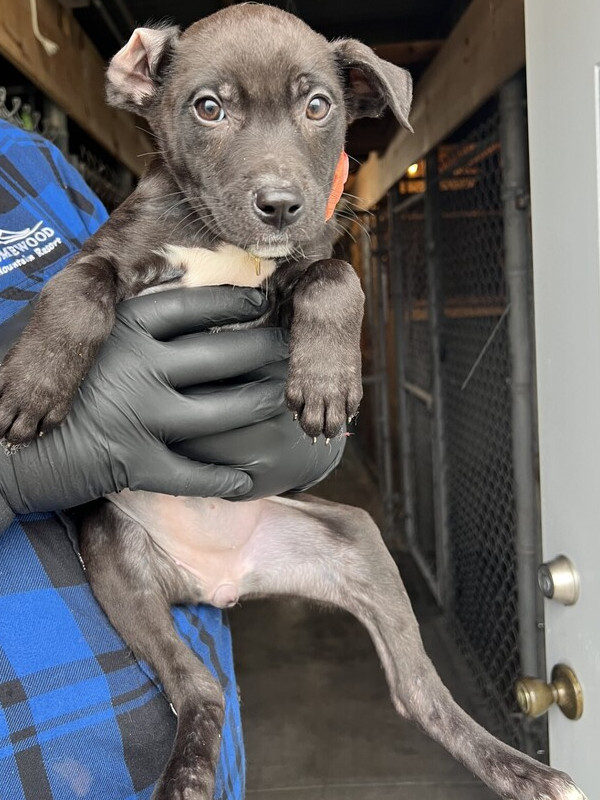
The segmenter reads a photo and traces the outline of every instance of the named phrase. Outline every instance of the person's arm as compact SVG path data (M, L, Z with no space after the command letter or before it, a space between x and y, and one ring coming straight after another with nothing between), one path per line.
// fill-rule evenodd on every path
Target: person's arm
M303 488L317 481L337 464L343 449L343 440L335 441L333 447L311 446L286 410L283 398L287 352L286 335L276 327L224 332L217 335L202 332L214 326L257 318L264 312L265 299L258 291L215 287L152 294L121 303L115 328L82 386L64 424L11 455L0 451L0 525L6 528L15 513L63 509L127 488L185 495L248 498Z

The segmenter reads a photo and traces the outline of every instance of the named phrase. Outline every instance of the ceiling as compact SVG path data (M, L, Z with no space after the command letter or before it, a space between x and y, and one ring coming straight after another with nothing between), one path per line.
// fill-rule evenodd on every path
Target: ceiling
M349 36L358 38L372 46L382 45L380 55L410 70L416 82L467 5L469 0L321 0L281 0L269 3L296 14L328 38ZM185 27L200 18L231 4L236 0L60 0L64 5L75 6L74 15L105 58L109 58L127 39L133 27L152 21L168 20ZM360 120L351 127L347 150L356 159L363 161L371 150L384 150L397 127L392 115L387 114L377 120Z

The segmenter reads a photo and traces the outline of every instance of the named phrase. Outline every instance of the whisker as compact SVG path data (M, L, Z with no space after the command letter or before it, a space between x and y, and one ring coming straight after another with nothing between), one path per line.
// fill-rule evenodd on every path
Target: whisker
M171 205L155 220L158 222L164 217L168 216L171 212L180 207L187 202L187 198L184 197Z

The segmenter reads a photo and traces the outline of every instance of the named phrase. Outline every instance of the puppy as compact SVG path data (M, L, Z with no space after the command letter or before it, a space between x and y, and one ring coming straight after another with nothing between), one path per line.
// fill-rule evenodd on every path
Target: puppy
M156 137L159 151L134 193L43 292L32 320L0 368L0 434L12 443L23 443L64 419L76 390L113 325L116 302L149 289L206 284L269 285L271 308L260 323L289 325L291 339L287 400L307 435L333 437L356 412L361 396L359 339L364 295L351 265L332 258L331 190L336 166L341 162L347 123L357 117L378 115L388 104L401 125L407 127L412 85L408 73L377 58L369 48L354 40L327 41L296 18L271 6L233 5L191 26L182 35L176 27L138 29L111 63L107 74L109 103L145 115ZM428 732L505 800L583 800L584 796L568 777L506 746L481 728L455 704L426 656L405 589L374 523L364 511L310 498L270 498L244 503L124 491L101 502L82 524L81 546L92 588L118 631L137 656L153 665L179 717L172 754L152 796L156 800L212 800L224 702L219 684L174 633L170 605L201 602L225 608L242 598L294 595L341 607L353 613L369 630L383 664L396 710Z

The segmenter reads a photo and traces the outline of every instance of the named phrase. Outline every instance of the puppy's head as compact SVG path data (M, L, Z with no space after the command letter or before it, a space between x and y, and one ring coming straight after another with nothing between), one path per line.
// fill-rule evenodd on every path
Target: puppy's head
M294 16L271 6L252 4L232 5L198 22L182 33L175 27L137 28L127 45L112 59L107 75L107 94L110 104L144 115L153 129L166 164L200 218L221 239L264 257L284 256L321 236L336 164L343 149L347 124L358 117L380 115L388 104L401 124L407 128L411 96L410 74L378 58L370 48L353 39L329 42Z

